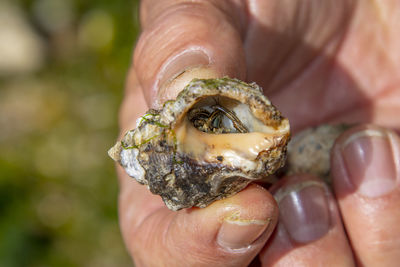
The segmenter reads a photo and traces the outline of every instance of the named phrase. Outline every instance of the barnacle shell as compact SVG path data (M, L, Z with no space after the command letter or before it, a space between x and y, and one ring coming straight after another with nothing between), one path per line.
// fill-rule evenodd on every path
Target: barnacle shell
M263 179L268 181L270 175L285 164L286 156L286 146L290 136L289 123L263 94L261 88L254 83L248 84L235 79L222 78L220 79L194 79L182 90L174 101L167 101L161 110L150 110L138 120L136 129L127 132L123 139L110 149L109 155L123 166L128 174L142 184L147 185L152 193L160 195L169 209L176 210L195 206L204 207L216 200L235 194L253 181ZM217 117L208 127L198 128L193 125L196 118L196 109L203 110L206 115L215 109L216 104L232 113L216 113ZM234 121L240 121L241 129ZM229 120L229 114L235 118ZM209 132L207 128L214 128Z

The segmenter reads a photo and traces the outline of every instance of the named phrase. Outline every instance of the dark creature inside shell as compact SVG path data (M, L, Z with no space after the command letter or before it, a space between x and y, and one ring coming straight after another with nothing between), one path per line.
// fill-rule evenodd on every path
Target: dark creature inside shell
M160 195L169 209L176 210L192 207L204 207L216 200L235 194L255 180L268 180L273 173L284 165L286 158L286 147L290 136L289 123L263 94L261 88L254 83L248 84L235 79L222 78L220 79L194 79L182 90L174 101L167 101L161 110L150 110L138 120L136 129L127 132L123 139L110 149L109 155L121 164L129 175L148 187L152 193Z

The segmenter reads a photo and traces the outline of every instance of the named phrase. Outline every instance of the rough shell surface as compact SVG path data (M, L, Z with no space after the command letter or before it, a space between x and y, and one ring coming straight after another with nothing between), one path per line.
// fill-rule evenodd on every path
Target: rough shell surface
M311 128L308 128L302 131L293 137L288 146L288 155L286 165L283 172L284 175L289 175L305 173L314 175L323 179L327 184L331 184L330 173L330 152L336 139L346 130L350 128L350 125L343 124L333 125L326 124Z
M214 201L234 194L246 187L250 182L261 179L268 180L269 176L284 165L286 158L286 145L290 138L289 123L263 94L261 88L254 84L248 84L235 79L224 78L220 79L195 79L182 90L175 100L166 102L161 110L150 110L138 120L136 129L127 132L123 139L110 149L109 155L123 166L128 174L142 184L146 185L152 193L160 195L169 209L176 210L192 207L205 207ZM188 115L195 107L203 111L198 117L212 123L204 123L204 127L196 129L189 122ZM223 111L217 110L215 103ZM225 129L219 132L217 127ZM225 112L222 106L228 107Z

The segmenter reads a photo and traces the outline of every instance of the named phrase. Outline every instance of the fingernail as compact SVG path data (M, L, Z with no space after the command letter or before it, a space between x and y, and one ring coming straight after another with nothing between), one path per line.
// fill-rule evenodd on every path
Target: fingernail
M396 141L394 133L378 128L372 128L357 132L351 135L343 142L341 151L350 186L354 187L358 193L366 197L374 198L386 195L395 189L398 180L399 158L398 145L394 145Z
M167 100L175 98L178 93L194 78L214 78L218 75L209 67L210 64L208 56L203 52L199 50L189 50L177 55L166 62L165 66L161 70L157 80L158 93L157 100L162 103Z
M280 189L274 194L274 196L279 205L280 213L280 219L292 240L293 240L299 243L307 243L319 239L327 233L330 227L330 213L328 196L328 192L325 185L322 182L310 180L290 185Z
M266 230L270 224L270 220L261 220L241 219L234 215L224 219L217 236L217 243L222 247L229 250L237 250L248 249Z

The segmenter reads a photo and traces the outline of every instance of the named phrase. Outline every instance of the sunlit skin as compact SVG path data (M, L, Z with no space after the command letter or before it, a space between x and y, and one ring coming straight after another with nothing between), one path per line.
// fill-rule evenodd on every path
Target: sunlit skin
M191 1L175 0L143 0L140 10L142 31L134 52L133 64L128 76L126 95L121 108L120 116L121 134L134 127L136 119L150 108L158 108L163 101L174 98L185 83L194 78L203 78L228 76L258 83L273 103L290 121L293 133L317 124L343 122L360 124L369 123L396 130L400 129L400 19L400 1L340 1L216 0ZM127 247L137 266L187 266L246 266L251 263L266 266L397 266L400 259L400 223L399 148L399 137L394 133L387 134L384 128L369 125L352 128L340 138L331 154L333 189L325 194L330 223L328 231L313 241L294 242L284 225L296 223L287 221L284 202L278 207L270 192L259 186L253 185L227 199L218 201L203 209L191 209L174 212L167 209L159 197L151 194L146 187L138 184L119 167L120 193L119 203L121 229ZM351 174L361 181L364 175L395 175L396 185L386 193L365 191L363 185L350 190L344 177L349 171L343 162L353 162ZM233 237L219 231L223 221L230 220L234 214L239 214L239 223L228 229L237 229L248 222L257 222L248 228L249 236L257 232L260 236L242 249L230 250L223 246L220 240L245 239L247 230L231 230ZM304 174L291 177L287 177L274 186L271 193L300 184L315 184L316 178ZM367 155L371 158L385 158L384 163L363 165L364 159L356 159ZM387 150L380 136L390 136L392 155L380 154ZM356 148L348 149L347 145L354 136L365 136ZM321 190L310 186L304 193ZM375 135L374 142L369 135L365 132ZM385 162L395 162L388 167ZM373 149L367 146L371 140Z

